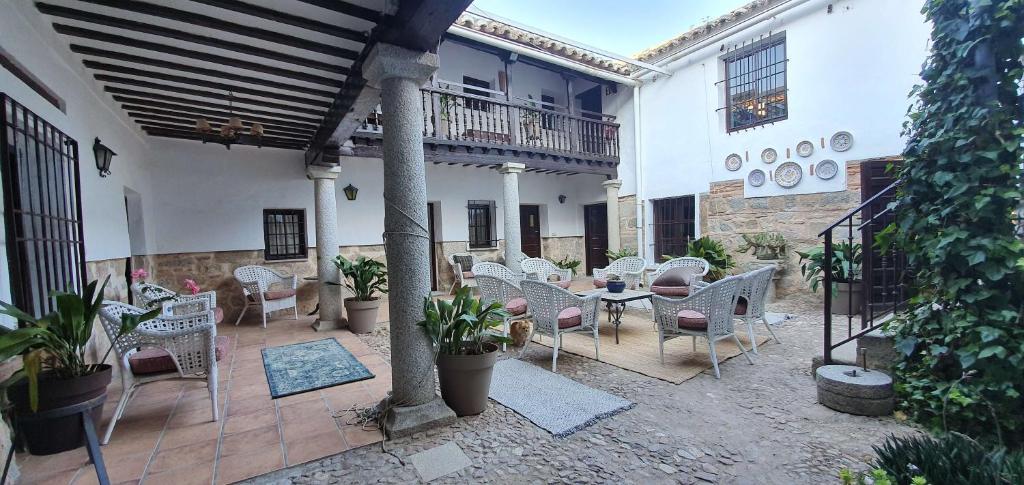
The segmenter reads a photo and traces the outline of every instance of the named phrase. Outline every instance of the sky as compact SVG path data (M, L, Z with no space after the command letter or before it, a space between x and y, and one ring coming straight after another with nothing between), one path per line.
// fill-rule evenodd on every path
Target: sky
M474 0L473 6L511 20L554 34L611 52L627 56L670 39L704 21L725 14L751 0L636 0L632 1L612 0Z

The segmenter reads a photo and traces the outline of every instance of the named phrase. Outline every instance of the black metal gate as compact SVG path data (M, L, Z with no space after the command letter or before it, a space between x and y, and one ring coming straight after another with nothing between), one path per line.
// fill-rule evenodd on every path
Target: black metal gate
M2 179L5 239L13 304L38 316L53 310L49 293L55 290L77 291L81 289L85 276L85 263L78 150L77 142L4 94L0 92L0 175Z

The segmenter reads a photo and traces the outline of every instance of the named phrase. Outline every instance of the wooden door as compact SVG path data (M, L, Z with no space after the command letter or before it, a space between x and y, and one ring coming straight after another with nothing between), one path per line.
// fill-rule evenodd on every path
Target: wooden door
M585 254L586 274L592 274L593 269L607 267L608 263L607 253L608 249L607 210L605 203L585 205L584 209L585 237Z
M577 95L578 103L583 117L600 120L603 107L602 104L601 86L596 86Z
M539 212L539 206L535 205L520 205L521 251L529 257L536 258L541 257L541 234Z
M436 270L437 266L436 253L435 222L434 211L435 207L433 203L427 203L428 215L428 224L429 246L430 271L431 291L437 291L437 279Z
M873 245L875 235L895 220L893 212L886 212L888 204L894 200L895 193L891 190L865 206L861 216L861 221L869 221L862 230L862 249L863 253L862 272L862 314L871 317L883 315L905 299L905 255L901 252L888 252L884 254ZM887 188L896 180L893 174L887 171L887 166L894 161L888 159L866 160L861 163L861 199L862 203L867 201ZM836 229L836 239L842 241L847 237L849 229L841 227ZM853 230L853 237L857 238L856 225Z

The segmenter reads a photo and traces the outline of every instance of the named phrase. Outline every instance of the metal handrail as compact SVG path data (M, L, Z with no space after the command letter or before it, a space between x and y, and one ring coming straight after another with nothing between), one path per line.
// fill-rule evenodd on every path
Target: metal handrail
M835 222L819 233L817 237L823 237L828 232L839 226L844 221L850 218L857 213L863 211L864 208L872 203L880 197L887 194L901 183L901 180L897 180L891 184L868 199L855 208L849 211Z

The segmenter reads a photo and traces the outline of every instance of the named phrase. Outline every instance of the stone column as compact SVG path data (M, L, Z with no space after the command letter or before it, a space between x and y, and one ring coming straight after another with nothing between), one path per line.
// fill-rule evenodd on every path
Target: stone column
M331 330L345 325L342 316L342 290L340 286L326 284L326 282L340 283L340 273L333 261L339 253L339 245L337 233L337 208L335 186L335 181L340 173L340 167L329 167L309 166L306 177L314 181L317 269L319 292L319 316L313 327L316 331Z
M431 294L426 188L423 146L423 117L420 87L438 67L437 54L413 51L389 44L377 44L370 52L363 66L363 74L369 85L381 90L382 117L387 120L383 135L384 195L385 206L384 238L389 274L390 343L392 350L392 393L385 422L386 430L391 437L403 436L452 423L456 416L435 393L432 344L417 323L423 319L423 300Z
M503 177L504 236L505 243L504 250L505 265L516 273L521 272L520 258L522 254L520 216L520 204L518 178L519 174L525 171L525 164L508 162L503 164L499 170Z
M620 233L620 224L618 192L623 182L619 179L612 179L602 183L606 190L607 203L608 245L608 249L613 252L621 250Z

